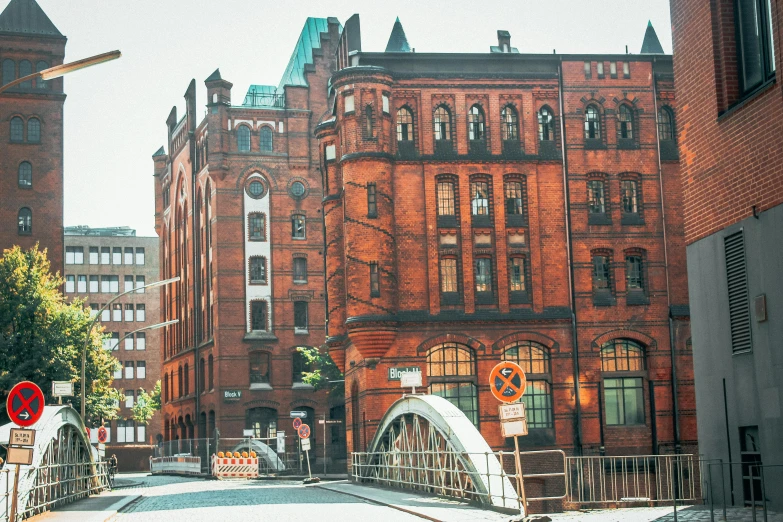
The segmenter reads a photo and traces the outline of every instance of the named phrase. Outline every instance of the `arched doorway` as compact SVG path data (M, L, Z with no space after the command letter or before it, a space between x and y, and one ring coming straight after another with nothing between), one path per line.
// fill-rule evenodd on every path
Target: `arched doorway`
M246 411L246 429L252 429L254 437L264 439L276 437L277 427L277 421L278 415L276 409L264 407L252 408Z

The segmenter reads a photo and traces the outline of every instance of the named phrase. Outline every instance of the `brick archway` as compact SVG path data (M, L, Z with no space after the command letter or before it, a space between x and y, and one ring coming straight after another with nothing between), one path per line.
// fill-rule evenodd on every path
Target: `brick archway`
M550 352L559 351L559 343L553 339L537 332L527 331L520 331L505 336L501 338L492 345L492 352L494 353L503 351L505 347L515 342L524 341L533 341L548 348Z
M617 329L605 333L599 336L592 341L591 346L592 350L599 350L603 344L611 340L623 338L636 341L644 346L648 352L657 349L657 341L644 333L628 329Z
M449 333L440 335L427 339L418 346L417 351L420 354L428 352L432 348L441 344L451 342L465 345L476 351L485 352L485 345L476 339L462 334Z

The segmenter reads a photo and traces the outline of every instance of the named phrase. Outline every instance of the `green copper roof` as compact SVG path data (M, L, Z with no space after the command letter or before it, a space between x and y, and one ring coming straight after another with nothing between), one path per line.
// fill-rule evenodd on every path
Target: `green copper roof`
M309 86L304 73L306 65L313 64L313 49L320 48L320 34L328 31L328 18L320 18L308 17L278 87L278 91L282 94L283 88L287 85L300 86Z
M398 16L395 22L386 47L385 52L411 52L411 49L399 18Z
M251 107L284 108L284 91L279 91L275 86L267 85L251 85L249 88L242 104L243 107Z
M652 25L651 21L648 21L648 25L645 34L640 54L665 54L656 33Z
M0 16L0 33L15 33L35 36L40 35L62 37L62 35L35 0L11 0Z

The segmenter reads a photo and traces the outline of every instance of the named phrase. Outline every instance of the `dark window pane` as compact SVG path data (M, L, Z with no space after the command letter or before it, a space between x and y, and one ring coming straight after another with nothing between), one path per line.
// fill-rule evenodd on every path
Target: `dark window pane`
M308 329L308 302L304 301L298 301L294 303L294 325L295 329L301 329L305 330Z
M32 118L28 120L27 129L27 138L28 142L36 143L40 141L40 121L36 118Z
M368 183L367 186L368 215L368 217L377 217L377 204L376 183Z
M626 256L626 267L627 289L630 290L644 290L643 263L642 256Z
M303 258L294 258L293 262L294 274L293 278L295 282L307 282L307 259Z
M611 290L610 267L610 260L608 256L602 255L595 255L593 258L593 290Z
M509 260L509 291L526 291L525 276L525 258L516 257Z
M19 62L19 78L21 78L32 74L32 63L27 60L23 60ZM19 85L22 88L32 88L32 81L28 80Z
M489 186L488 182L482 181L471 182L471 211L474 216L489 216Z
M251 213L249 216L249 240L265 240L265 218L264 214L258 213Z
M24 124L23 120L19 117L12 117L10 124L10 137L11 141L18 142L23 141L24 137Z
M412 112L408 109L404 107L398 110L397 115L397 141L409 141L413 140L413 130L414 126Z
M602 371L606 372L625 371L640 371L644 370L644 353L642 347L634 341L623 339L618 339L608 342L603 345L601 349Z
M379 269L377 263L370 263L369 267L370 269L370 293L371 297L379 297L380 295Z
M598 110L595 106L591 105L586 108L585 113L585 120L584 124L585 130L585 139L601 139L600 117Z
M253 301L251 304L251 330L267 330L268 321L267 320L267 303L264 301Z
M469 111L468 116L468 128L469 140L484 140L484 114L482 110L478 105L473 105Z
M27 188L32 187L32 165L28 162L23 162L19 165L18 176L18 182L19 186Z
M588 192L588 205L589 213L594 214L601 214L605 213L605 205L604 182L599 180L592 180L587 182Z
M266 258L264 257L254 256L250 258L250 283L255 284L265 284L267 281L266 268Z
M458 292L457 269L457 260L454 258L443 258L440 263L441 285L441 291L445 293L448 292Z
M266 152L271 152L273 149L273 132L271 128L264 126L260 131L260 150Z
M475 276L476 292L492 292L492 266L490 258L477 258L475 262Z
M634 137L633 130L633 114L628 105L620 105L618 118L619 122L619 138L624 139L631 139Z
M244 125L240 125L237 129L237 147L240 152L250 152L250 129Z
M269 383L269 364L270 356L268 353L256 352L250 354L250 384L259 383Z
M504 190L505 193L506 213L512 215L522 215L525 213L524 202L524 196L523 183L519 181L511 181L505 183Z
M539 135L539 139L542 141L549 141L553 139L553 116L551 110L547 107L543 107L538 113Z
M454 184L450 182L439 182L437 185L437 191L438 213L439 216L455 216L455 195Z
M519 133L518 132L518 116L516 110L510 106L505 106L501 112L501 132L503 140L518 140Z
M7 59L3 61L2 70L2 81L3 85L7 84L16 79L16 68L15 63L12 59Z
M433 128L435 140L451 140L451 123L449 110L442 106L440 106L435 110L434 117Z
M305 239L305 217L300 215L296 215L292 217L292 238L297 239Z

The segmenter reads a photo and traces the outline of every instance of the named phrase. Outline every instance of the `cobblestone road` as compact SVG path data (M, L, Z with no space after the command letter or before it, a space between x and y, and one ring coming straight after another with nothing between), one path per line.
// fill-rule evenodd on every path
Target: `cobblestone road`
M303 485L299 482L267 481L210 481L177 477L122 476L143 482L140 486L124 490L140 493L143 497L112 518L112 522L156 522L160 521L211 522L225 521L236 522L265 520L276 521L326 521L359 520L378 522L389 520L406 522L423 519L393 509L368 503L356 498L318 488Z

